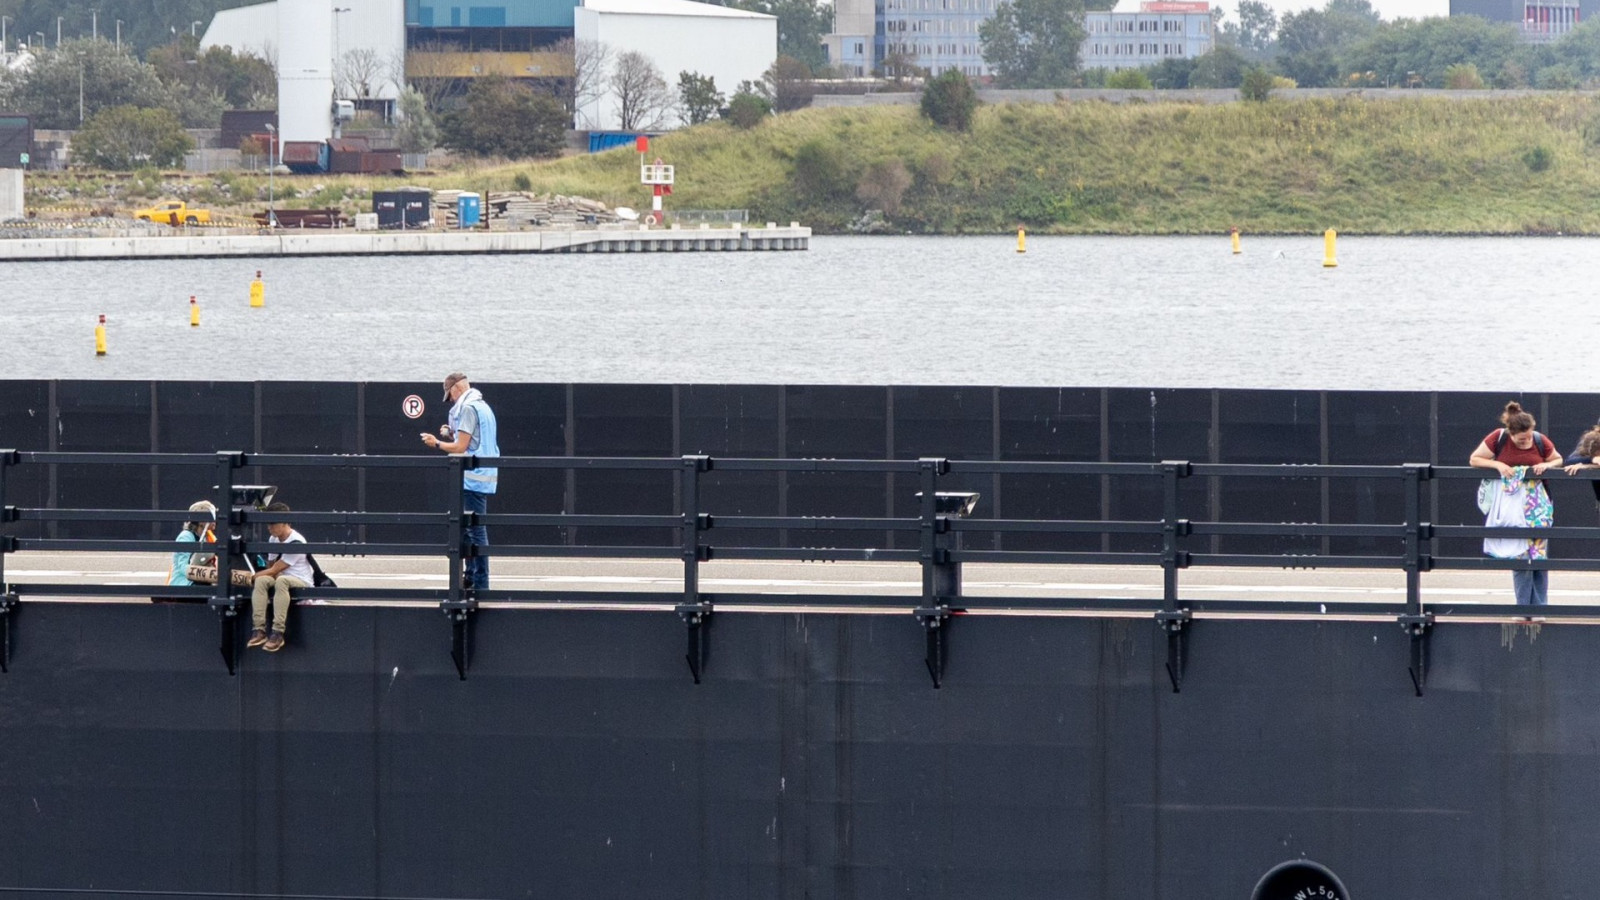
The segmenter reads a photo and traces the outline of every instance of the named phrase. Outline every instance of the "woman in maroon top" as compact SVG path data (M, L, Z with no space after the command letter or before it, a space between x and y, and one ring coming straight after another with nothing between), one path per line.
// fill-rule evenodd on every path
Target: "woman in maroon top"
M1490 432L1471 455L1468 463L1473 467L1493 469L1501 476L1510 475L1515 467L1528 466L1533 475L1542 475L1548 468L1561 466L1563 460L1551 441L1534 430L1535 419L1513 400L1507 404L1500 418L1504 427ZM1548 570L1540 569L1513 569L1514 593L1518 604L1544 605L1547 601ZM1545 491L1541 481L1534 481L1529 490Z

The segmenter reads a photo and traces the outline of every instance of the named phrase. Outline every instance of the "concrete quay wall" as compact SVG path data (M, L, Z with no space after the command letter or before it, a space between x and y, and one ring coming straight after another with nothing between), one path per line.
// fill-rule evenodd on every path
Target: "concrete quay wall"
M139 259L440 254L545 253L708 252L805 250L809 248L810 228L792 224L785 227L595 229L566 231L472 232L281 232L274 234L224 234L214 233L68 238L23 238L0 241L0 261Z

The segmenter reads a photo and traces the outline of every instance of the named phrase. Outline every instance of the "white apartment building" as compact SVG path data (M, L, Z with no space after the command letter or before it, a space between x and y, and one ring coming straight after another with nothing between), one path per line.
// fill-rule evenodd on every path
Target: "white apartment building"
M975 80L994 75L992 68L984 61L979 27L993 16L1001 0L835 0L835 32L823 38L828 61L856 77L870 75L888 58L898 56L937 75L954 67ZM1202 0L1145 0L1136 12L1090 12L1085 15L1086 38L1080 50L1080 63L1086 68L1138 68L1157 64L1165 59L1198 57L1214 48L1214 35L1209 3ZM866 32L870 8L872 32Z
M1085 26L1088 33L1080 52L1080 64L1085 68L1124 69L1149 67L1170 59L1194 59L1214 48L1213 23L1208 2L1183 0L1148 0L1140 4L1138 13L1088 12L1085 16Z

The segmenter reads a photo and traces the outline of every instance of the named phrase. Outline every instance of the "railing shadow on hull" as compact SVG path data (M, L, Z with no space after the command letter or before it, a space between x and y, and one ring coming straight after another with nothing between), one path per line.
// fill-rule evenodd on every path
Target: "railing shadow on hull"
M711 618L717 610L782 611L822 608L878 612L898 603L856 595L705 592L700 588L700 564L713 559L814 562L871 560L916 563L921 569L921 590L908 609L926 632L926 666L935 689L943 684L951 624L968 612L1148 615L1167 637L1167 669L1173 692L1181 692L1191 626L1196 616L1285 615L1375 618L1395 621L1410 638L1409 676L1417 697L1425 692L1430 638L1439 621L1527 616L1530 607L1495 603L1423 603L1422 576L1430 571L1480 569L1600 571L1600 559L1509 560L1436 554L1438 540L1494 537L1595 539L1600 528L1559 526L1529 529L1423 522L1424 494L1436 480L1482 480L1483 470L1415 464L1393 466L973 461L929 457L911 460L726 458L697 455L670 458L429 456L26 452L0 449L0 531L17 531L16 523L41 522L41 537L0 533L0 673L11 668L14 623L29 597L150 597L151 585L5 581L6 555L30 550L81 553L194 551L193 542L53 537L53 522L82 521L146 524L194 521L189 510L58 508L7 505L7 482L29 467L209 467L214 501L227 537L216 544L216 584L156 588L159 598L206 603L219 614L219 649L230 674L236 672L246 590L231 583L248 556L280 548L255 537L252 527L283 517L263 511L265 491L242 481L242 470L320 468L427 470L446 474L451 500L443 511L294 511L295 524L400 527L433 538L413 542L309 541L305 551L338 556L445 556L446 588L311 587L295 592L300 598L437 604L450 626L450 653L462 680L470 670L473 614L485 603L541 604L540 609L607 607L674 612L685 626L687 667L697 685L707 670ZM512 511L480 515L464 510L460 489L466 471L481 464L511 470L652 471L673 481L673 510L656 514L543 514ZM1181 486L1198 478L1335 481L1362 478L1378 482L1401 510L1397 521L1366 523L1288 523L1213 521L1192 517ZM873 473L916 478L916 514L905 517L722 514L705 497L705 479L712 473ZM1142 520L994 519L975 517L976 492L948 490L954 476L1140 479L1159 492L1160 515ZM678 559L683 565L681 590L588 592L582 605L553 590L472 590L463 579L463 562L473 557ZM1405 573L1403 602L1209 599L1183 595L1179 573L1203 567L1383 569ZM962 595L961 566L965 563L1152 566L1162 570L1162 596L1152 599ZM482 547L466 544L465 529L474 526L658 529L672 538L656 545L498 543ZM845 531L915 535L915 549L804 546L804 535ZM999 550L1001 534L1101 536L1099 550ZM1318 549L1304 553L1225 553L1221 542L1243 536L1316 540ZM719 544L719 535L767 530L797 537L802 547ZM1396 552L1376 555L1330 552L1333 539L1392 542ZM1600 618L1600 604L1538 608L1551 620ZM1112 534L1144 539L1149 549L1118 552L1105 549ZM961 539L971 533L991 536L995 549L968 549ZM1570 481L1589 481L1599 472L1582 472Z

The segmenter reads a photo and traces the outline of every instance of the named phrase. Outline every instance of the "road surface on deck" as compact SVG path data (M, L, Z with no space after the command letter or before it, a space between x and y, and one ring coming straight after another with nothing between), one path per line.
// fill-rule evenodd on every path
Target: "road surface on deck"
M890 600L877 609L888 611L907 607L888 598L915 599L920 592L921 574L917 564L894 562L831 562L710 561L700 564L701 593L784 595L841 594ZM1186 600L1249 600L1327 603L1404 603L1404 574L1399 570L1192 567L1179 573L1179 595ZM969 563L963 566L962 593L969 597L992 597L1154 600L1161 597L1162 571L1155 566L988 564ZM493 588L558 592L564 606L583 606L583 594L597 592L672 592L682 589L682 564L674 560L507 558L492 559ZM147 553L106 553L20 552L5 556L4 580L14 584L162 585L167 573L167 556ZM318 557L341 588L446 588L447 560L441 557ZM1421 577L1424 603L1513 603L1506 571L1434 571ZM1600 605L1600 572L1556 572L1551 575L1550 600L1553 605ZM359 605L384 602L380 593L371 599L310 600L314 603ZM50 601L49 595L26 593L26 601ZM145 602L109 596L104 602ZM75 602L99 602L97 598L74 597Z

